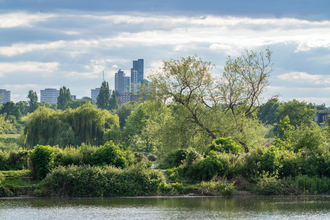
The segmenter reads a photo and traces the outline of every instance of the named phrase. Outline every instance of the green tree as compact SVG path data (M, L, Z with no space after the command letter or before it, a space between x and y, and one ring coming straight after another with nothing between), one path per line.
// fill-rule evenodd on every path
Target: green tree
M17 103L16 102L16 106L18 106L22 115L23 116L27 115L28 111L28 103L25 101L21 101Z
M113 112L119 116L120 126L121 129L123 129L126 123L126 120L129 115L138 108L139 104L139 103L132 101L124 104L116 110Z
M318 105L317 106L314 102L313 107L314 108L318 110L329 110L325 105L325 103Z
M19 121L22 115L19 108L14 102L10 101L5 103L4 103L0 110L0 114L6 115L5 120L9 120L8 119L10 115L15 116L16 120Z
M272 70L271 57L271 52L266 48L266 54L260 53L253 51L247 51L239 57L235 59L228 57L222 77L218 80L209 73L213 68L210 62L205 62L195 56L194 57L180 58L179 60L163 61L163 67L161 71L149 76L153 84L149 86L150 96L165 101L169 100L175 105L184 109L186 118L185 123L195 124L212 139L229 134L222 127L228 126L222 118L230 118L230 123L234 123L233 130L241 132L234 137L248 152L247 134L251 128L247 126L252 121L247 118L254 114L259 107L261 96L268 84L269 75Z
M113 90L110 101L109 110L115 110L119 108L118 102L117 99L116 92L114 91Z
M97 98L97 107L102 109L106 109L109 110L110 100L110 95L109 86L108 82L104 81L103 81L101 86L99 94Z
M32 90L30 90L27 97L28 99L28 112L31 113L35 111L38 107L38 98L37 93Z
M49 108L43 107L38 108L38 110L31 114L29 120L24 129L24 136L26 144L31 147L38 144L64 147L68 145L76 146L84 143L88 143L96 145L100 145L113 138L113 131L119 130L119 119L117 115L112 115L106 110L97 109L95 105L87 104L74 110L69 108L63 111L51 111Z
M283 120L286 116L288 116L290 120L290 124L295 127L296 127L302 124L310 125L312 123L317 111L313 106L313 104L308 104L304 101L300 102L299 101L294 99L294 100L286 102L279 108L278 117L279 121Z
M267 125L268 124L274 124L278 122L278 119L277 119L280 106L281 106L281 103L277 101L279 100L277 99L274 99L270 100L261 106L259 110L257 115L260 120L261 120L263 124Z
M75 109L83 105L90 103L93 105L94 105L96 104L92 101L86 99L82 99L80 100L72 100L67 103L65 108L70 108Z
M82 100L87 100L93 103L95 102L89 97L82 97Z
M72 101L70 90L70 89L65 87L64 85L61 89L60 87L60 92L58 97L57 100L57 108L63 110L64 110L66 106L68 103L68 102Z

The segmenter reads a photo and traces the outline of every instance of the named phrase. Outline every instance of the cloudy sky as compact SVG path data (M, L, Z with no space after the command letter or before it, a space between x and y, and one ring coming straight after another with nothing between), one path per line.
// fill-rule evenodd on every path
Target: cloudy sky
M115 72L122 68L129 75L133 60L145 59L145 74L161 65L161 61L196 54L206 61L210 61L217 66L214 73L220 75L228 55L233 57L239 56L244 49L261 51L268 47L273 51L272 60L274 64L266 97L276 93L281 95L280 101L296 99L330 106L330 0L279 0L275 1L255 0L248 1L244 0L206 0L202 1L190 0L169 0L165 1L143 0L137 1L129 0L125 1L103 0L0 0L0 89L11 90L11 99L15 102L26 99L29 90L35 90L39 94L41 89L67 87L79 98L90 95L90 89L101 86L103 70L106 78L113 90Z

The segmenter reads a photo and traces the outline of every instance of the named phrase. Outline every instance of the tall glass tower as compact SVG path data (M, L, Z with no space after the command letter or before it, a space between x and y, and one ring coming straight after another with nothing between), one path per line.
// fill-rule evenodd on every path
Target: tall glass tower
M139 59L134 61L133 62L133 68L131 68L131 90L132 92L136 92L139 83L142 84L144 80L144 59Z

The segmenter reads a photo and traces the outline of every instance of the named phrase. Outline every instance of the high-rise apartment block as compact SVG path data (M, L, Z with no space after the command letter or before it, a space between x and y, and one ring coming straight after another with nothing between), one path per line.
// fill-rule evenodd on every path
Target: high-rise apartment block
M137 61L133 61L133 68L131 68L131 87L132 92L136 92L139 83L142 84L144 79L144 59L138 59Z
M115 91L116 91L121 95L125 95L125 94L130 92L130 84L131 80L130 77L126 76L125 75L124 71L122 71L119 69L120 70L116 73L115 74Z
M0 104L1 106L3 102L4 103L10 101L11 92L6 90L7 89L0 89Z
M59 95L60 91L54 88L47 88L44 90L40 90L40 102L48 102L50 104L57 103L57 99Z

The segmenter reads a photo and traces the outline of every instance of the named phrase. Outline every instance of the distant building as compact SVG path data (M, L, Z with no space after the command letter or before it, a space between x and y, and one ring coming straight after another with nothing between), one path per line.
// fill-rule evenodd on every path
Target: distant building
M330 110L318 110L315 117L313 118L313 122L314 121L319 125L323 127L325 124L325 122L328 118L329 113L330 115Z
M59 95L60 91L54 88L47 88L44 90L40 90L40 102L48 102L50 104L57 103L57 99Z
M99 94L100 90L100 88L94 88L96 89L91 89L91 99L96 103L97 102L97 98Z
M7 89L0 89L0 104L1 106L3 102L4 103L10 101L11 93L12 92L5 90Z
M131 83L130 77L126 76L125 77L125 73L119 69L120 70L116 73L115 74L115 91L119 93L121 95L125 95L125 94L130 92L130 81Z
M127 95L121 95L117 96L117 100L119 107L126 103L131 101L131 95L129 94Z
M144 59L138 59L137 61L133 61L133 68L131 68L131 87L132 85L131 91L135 93L138 87L139 83L142 84L144 79Z
M76 95L71 95L72 100L76 100Z

